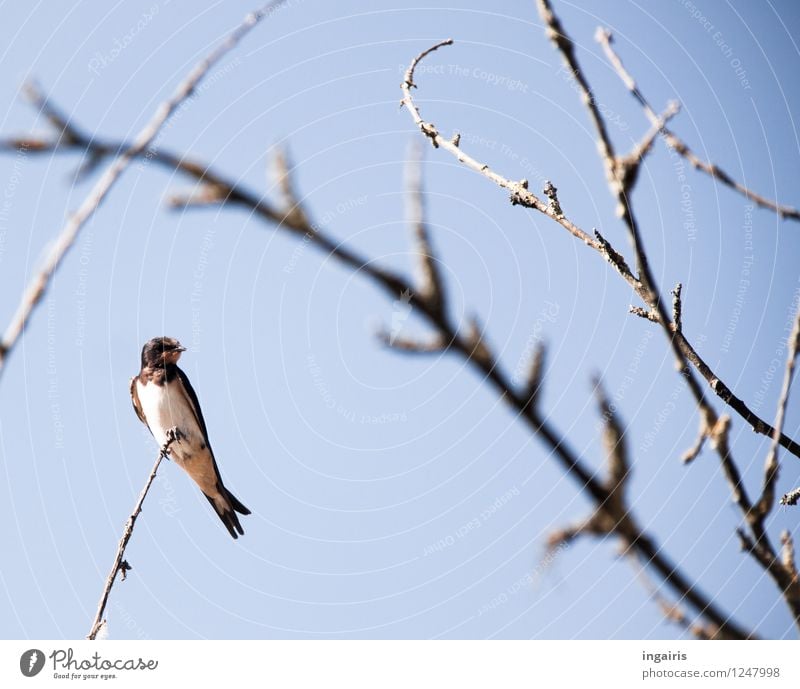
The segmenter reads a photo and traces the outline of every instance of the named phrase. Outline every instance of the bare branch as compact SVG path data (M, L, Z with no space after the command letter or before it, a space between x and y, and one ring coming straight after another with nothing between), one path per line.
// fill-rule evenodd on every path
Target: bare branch
M785 566L785 550L783 554L783 560L777 556L765 540L754 540L742 529L737 529L742 549L750 553L770 575L779 587L788 606L797 621L800 617L800 584L795 571Z
M195 187L185 192L176 192L167 197L167 203L171 208L178 209L185 209L191 207L201 207L225 204L226 198L226 190L222 187L211 184L204 184L198 183Z
M494 368L496 364L493 356L484 339L484 331L476 316L472 315L468 320L466 333L464 337L464 341L467 351L469 357L474 359L482 368L487 369Z
M784 494L780 500L780 504L786 506L793 506L797 505L800 500L800 487L797 487L788 493Z
M449 344L440 336L436 336L426 341L403 337L392 333L385 329L381 329L375 335L381 343L390 348L409 353L439 353L447 350Z
M411 94L411 89L416 87L414 80L415 69L423 58L441 47L452 45L452 39L447 39L427 49L415 57L407 70L401 87L403 91L402 105L406 107L419 129L431 142L435 148L441 148L448 151L467 167L485 176L499 186L511 192L511 203L535 209L554 219L572 234L597 250L596 242L583 231L566 218L556 216L548 204L544 202L528 190L527 180L514 182L493 172L487 164L481 163L460 149L460 143L443 138L434 125L423 120Z
M695 444L682 455L681 459L684 464L692 463L699 455L709 435L709 430L704 418L701 415L700 422L700 426Z
M279 188L283 196L285 213L290 224L311 226L308 217L296 191L288 152L284 148L278 147L272 158L273 170Z
M526 406L536 406L542 387L545 363L546 347L542 342L537 342L530 363L527 379L523 396Z
M161 128L184 100L191 96L198 85L212 67L237 45L240 41L260 20L270 8L281 4L284 0L274 0L257 12L249 14L241 24L229 34L227 38L192 70L170 98L161 104L154 115L138 135L129 149L120 153L103 174L91 192L78 209L69 219L53 244L40 270L27 287L17 310L0 343L0 375L10 352L22 334L32 313L43 297L54 274L85 224L94 214L118 179L136 157L144 153L151 145ZM69 122L44 100L41 107L54 124L62 127L62 139L69 130Z
M543 191L544 195L550 200L549 207L550 212L557 218L563 219L564 215L559 202L557 194L557 188L553 185L551 181L547 180L545 183Z
M781 539L782 549L781 554L783 566L791 575L796 582L799 576L798 573L795 555L794 542L790 532L788 530L784 530L781 534Z
M421 132L440 148L455 156L457 160L469 168L483 175L497 185L510 191L512 203L536 210L554 220L572 234L599 253L614 266L617 271L654 312L655 318L647 318L661 324L668 336L677 360L690 362L706 381L714 392L747 421L756 432L767 435L775 430L754 412L725 385L700 357L682 333L673 333L670 322L657 293L651 285L633 276L621 256L615 251L611 252L607 241L603 239L594 240L588 234L565 217L556 215L550 205L544 202L529 191L527 180L515 182L491 170L487 164L480 163L451 141L443 138L434 125L424 121L411 95L411 89L416 87L414 80L414 72L421 59L440 47L453 44L451 39L439 43L421 53L413 59L407 71L402 85L403 95L402 103L408 110ZM636 226L625 194L620 192L621 186L615 181L615 192L623 210L623 215L629 228L635 228L631 233L640 270L644 267L649 271ZM716 415L706 400L688 365L681 364L680 368L693 395L702 402L705 413L711 412L713 416L711 427L716 420ZM800 444L781 433L780 444L800 459Z
M616 251L597 229L594 229L594 234L597 240L599 247L598 251L617 271L630 284L636 289L641 289L640 283L633 275L623 256Z
M559 19L553 11L549 0L538 0L539 15L546 27L547 36L561 55L566 66L579 89L582 101L586 107L592 123L597 131L598 141L598 149L602 159L606 166L606 172L609 183L616 181L616 154L603 117L597 104L593 93L577 60L574 43L564 30Z
M651 310L648 310L638 306L630 305L629 308L629 313L630 313L646 320L657 323L659 322L658 314Z
M672 306L673 316L672 321L674 330L677 332L682 332L682 302L681 300L682 284L678 282L672 292L673 299Z
M652 149L657 137L663 130L667 123L680 112L680 103L676 101L670 101L663 113L659 115L643 138L634 148L628 157L632 160L641 162Z
M626 444L624 438L624 430L616 413L616 409L609 400L604 390L600 378L596 377L593 382L594 389L600 413L604 422L603 441L605 447L608 465L608 485L611 496L620 502L619 508L622 512L627 510L624 499L624 490L630 476L631 468Z
M419 298L427 300L434 311L443 312L445 307L443 281L438 267L438 263L431 246L426 219L422 170L422 149L415 139L409 146L408 162L406 166L407 210L407 217L412 229L415 245L417 294Z
M551 553L565 546L569 545L581 536L588 535L598 537L610 535L608 529L604 526L598 523L595 513L591 517L554 531L548 535L546 543L547 552Z
M744 516L751 511L751 503L745 488L739 471L731 456L729 441L730 417L723 414L709 431L709 435L712 446L717 450L725 477L730 486L733 498Z
M788 350L784 376L775 419L775 427L772 440L765 463L763 484L761 496L755 509L757 515L762 520L768 515L774 506L775 498L775 486L779 475L778 446L781 433L784 426L788 400L793 379L800 341L800 299L794 321L788 343Z
M662 126L661 130L667 144L679 154L688 160L693 167L704 172L715 179L738 192L757 205L776 212L780 217L800 221L800 211L792 207L779 204L751 190L735 180L718 166L710 162L702 160L690 149L688 145L670 130ZM627 88L640 104L653 125L658 125L658 117L654 110L638 88L634 79L626 69L617 53L612 49L613 35L609 29L599 29L596 33L596 39L603 48L608 59Z
M717 627L692 620L683 608L677 603L669 600L660 592L647 574L646 570L636 558L631 557L630 560L635 568L639 579L645 589L661 610L666 620L683 628L698 640L708 640L720 638L720 631Z
M23 85L22 92L31 103L51 124L58 134L59 143L68 145L87 140L86 135L81 132L60 109L51 103L35 81L28 81Z
M87 636L87 640L95 640L98 633L105 622L103 617L110 593L115 581L117 573L121 572L123 581L126 577L127 573L132 568L124 558L125 550L130 539L137 519L142 510L143 503L155 478L162 459L166 457L174 438L170 438L160 449L158 456L140 494L133 511L126 522L122 536L119 542L112 567L106 581L90 631Z
M616 157L615 162L615 176L620 182L624 194L630 194L633 189L638 178L639 171L646 156L652 149L656 138L663 129L667 122L679 112L680 108L679 104L673 100L667 107L664 113L660 115L657 121L628 155L624 157Z

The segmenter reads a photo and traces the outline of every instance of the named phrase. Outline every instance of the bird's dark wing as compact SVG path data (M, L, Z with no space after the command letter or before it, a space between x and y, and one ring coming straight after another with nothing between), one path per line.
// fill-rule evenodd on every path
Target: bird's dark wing
M139 376L134 376L130 382L130 393L134 410L141 421L147 425L147 422L138 396L136 383Z
M250 514L250 510L245 507L240 500L223 485L216 458L208 440L208 432L202 410L200 408L200 402L197 398L197 394L189 381L189 377L176 365L175 371L181 384L181 389L194 414L197 424L203 432L203 437L208 448L217 478L217 490L227 497L230 508L220 512L214 499L206 495L209 501L228 531L234 538L238 538L237 533L244 534L242 527L236 514Z
M175 371L181 384L181 391L183 392L199 426L203 434L204 440L210 451L213 457L213 452L210 445L206 426L198 398L186 374L177 366L175 366Z
M235 512L246 515L251 514L250 510L241 503L223 484L216 460L208 438L208 433L197 396L186 374L176 365L175 370L181 384L181 388L193 412L199 426L202 431L206 445L210 453L217 479L217 488L229 501L231 509L223 514L217 512L233 537L237 539L236 530L240 534L244 533ZM217 508L213 499L206 495L216 512Z

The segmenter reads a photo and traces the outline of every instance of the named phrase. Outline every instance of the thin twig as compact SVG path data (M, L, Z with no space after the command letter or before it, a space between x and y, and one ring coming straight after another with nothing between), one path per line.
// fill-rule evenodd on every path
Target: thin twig
M732 457L729 442L730 419L729 415L722 415L708 433L712 444L718 454L723 473L729 485L733 499L743 515L747 516L751 510L752 504L749 498L740 473Z
M800 617L800 582L791 568L787 568L782 558L774 552L769 543L764 540L753 539L741 528L736 530L743 550L751 554L754 558L770 575L777 584L789 608L796 620Z
M597 104L591 88L582 71L578 66L574 43L564 30L560 20L554 12L548 0L538 0L539 14L546 27L547 36L555 46L561 55L566 66L577 85L583 102L587 109L592 123L597 131L598 145L602 160L606 166L606 171L609 184L616 180L616 157L615 150L603 117Z
M735 180L718 166L710 162L702 160L692 151L686 143L666 127L661 127L661 131L667 144L680 155L687 159L692 166L740 193L757 205L775 212L782 218L800 221L800 211L790 206L782 205L755 192ZM627 88L644 109L646 115L652 124L656 125L658 117L656 113L639 89L634 79L626 69L617 53L612 49L613 35L609 29L599 29L596 33L596 39L603 48L608 59Z
M677 624L699 640L710 640L720 638L719 631L716 627L692 620L679 604L671 601L659 591L657 587L647 574L647 572L637 558L629 558L642 585L656 603L667 621Z
M635 145L631 152L623 157L618 156L614 162L615 176L618 181L622 191L626 194L630 194L635 186L643 162L652 149L657 137L668 121L678 114L680 107L677 102L671 102L663 114L659 116L658 120L645 135L641 141Z
M695 443L682 455L681 459L684 464L690 463L698 457L704 446L709 434L709 430L703 418L701 417L700 422L700 426Z
M406 180L407 218L413 232L416 269L417 297L428 301L432 309L440 311L444 308L444 293L443 282L438 266L438 262L431 245L427 224L422 175L422 148L416 139L409 144L408 162L406 166Z
M681 296L682 290L682 284L678 282L672 292L673 299L672 304L672 317L674 330L677 332L682 332L682 300Z
M796 487L791 491L783 495L780 501L780 504L786 506L793 506L797 505L800 500L800 487Z
M800 300L798 300L797 310L788 343L788 349L784 377L775 419L775 429L765 463L763 484L761 496L755 508L758 518L763 521L769 514L775 504L775 488L779 473L778 450L778 441L784 425L789 395L794 375L800 340Z
M173 439L169 438L161 448L147 480L140 494L133 511L126 522L121 539L120 539L112 567L108 576L100 598L97 611L87 638L89 640L95 640L98 633L105 622L103 617L110 593L113 586L118 572L122 572L122 578L124 579L131 566L123 560L126 547L132 535L136 520L142 509L143 503L155 478L162 459L166 457Z
M781 541L782 547L781 556L784 567L788 570L796 582L798 579L798 573L795 553L794 542L790 532L788 530L784 530L781 534Z
M629 305L629 313L637 316L641 318L655 323L659 323L659 318L657 314L651 310L645 309L641 307L633 305Z
M289 155L285 149L278 147L272 158L273 169L277 181L278 187L283 195L285 212L287 217L293 224L302 225L310 225L309 220L295 187Z
M381 329L376 334L377 339L384 345L393 349L409 353L439 353L447 350L448 343L439 336L434 337L424 341L393 334L385 329Z
M43 297L53 276L83 227L94 214L122 174L136 157L146 153L162 127L183 101L192 96L197 86L212 67L237 45L244 36L273 8L285 0L273 0L258 11L250 14L228 37L193 69L170 98L161 104L154 115L137 136L130 147L120 152L103 174L77 211L71 216L51 247L43 265L27 287L17 310L0 343L0 375L3 370L6 359L21 336L34 310ZM62 140L67 129L64 125L67 121L50 105L44 100L42 106L49 119L62 128Z
M537 342L528 368L528 373L523 396L528 406L535 406L540 398L543 381L545 365L546 349L545 345L541 342Z
M452 45L453 39L447 39L425 50L414 58L406 72L401 87L404 94L400 104L406 107L420 130L431 142L435 148L442 148L456 157L461 163L485 176L501 187L511 192L511 202L535 209L554 219L571 233L585 243L597 249L597 243L587 234L566 218L557 216L549 205L528 190L527 180L513 182L493 172L487 164L481 163L471 156L460 150L460 145L449 139L442 137L434 125L423 120L411 94L411 89L416 87L414 76L416 67L423 58L442 47Z
M606 395L599 378L595 378L593 383L599 409L604 422L603 440L606 452L608 467L608 485L612 496L624 505L625 501L623 493L629 481L631 470L624 430L614 407Z

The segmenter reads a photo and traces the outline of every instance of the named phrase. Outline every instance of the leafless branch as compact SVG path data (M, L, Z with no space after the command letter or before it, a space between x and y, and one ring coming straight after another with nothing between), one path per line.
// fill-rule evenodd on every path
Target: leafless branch
M795 555L794 542L790 532L788 530L784 530L781 535L781 539L782 549L781 554L782 562L785 568L791 575L796 582L799 576L798 573Z
M793 379L800 341L800 301L798 301L797 310L788 343L788 349L784 377L775 419L775 429L765 463L763 484L761 496L755 509L757 515L762 521L770 514L775 502L775 487L779 473L778 450L778 441L784 425L788 400Z
M683 628L694 637L700 640L710 640L719 638L720 634L717 628L692 619L690 617L680 604L672 601L662 594L648 576L646 571L636 558L629 558L633 563L640 581L647 592L660 609L666 620Z
M554 435L537 413L533 405L528 405L526 400L515 395L500 373L491 355L486 349L481 356L475 357L474 352L479 350L474 333L479 332L479 328L473 327L473 337L467 341L467 354L489 375L505 399L524 412L532 427L556 452L558 458L572 476L579 480L598 506L597 511L585 528L608 532L612 526L623 541L633 548L695 609L732 638L750 638L752 634L735 624L689 581L642 530L628 513L621 515L610 507L613 505L608 488L593 477L572 452L564 452L563 440ZM485 176L499 186L511 191L511 203L535 209L551 218L614 264L620 274L624 274L626 265L602 238L595 240L575 225L553 203L545 203L529 191L527 181L513 182L501 176L463 151L459 146L441 136L434 125L424 121L411 95L411 90L416 87L414 81L415 68L425 56L453 42L448 40L439 43L418 55L410 64L401 87L403 92L402 104L406 107L422 134L430 140L434 147L446 150L468 167ZM626 278L640 294L641 286L628 269Z
M611 245L601 234L597 229L594 229L594 234L597 240L599 247L598 251L617 271L629 284L639 286L639 282L633 275L623 256L614 249Z
M731 421L729 416L723 414L716 422L709 432L711 443L719 456L724 475L729 485L733 499L743 515L747 516L751 510L752 504L749 498L740 473L731 453L729 442L729 433Z
M530 363L523 398L526 402L526 406L537 405L542 387L545 366L546 346L541 342L537 342Z
M673 299L672 304L672 312L673 314L672 319L674 330L677 332L682 332L682 299L681 301L682 284L678 282L672 292Z
M423 120L410 92L416 85L414 81L415 68L423 58L441 47L451 45L453 40L449 39L437 44L417 55L410 64L401 87L403 91L402 103L409 112L418 128L436 147L445 150L466 166L484 176L500 187L511 191L511 203L534 209L552 219L597 252L613 265L617 271L654 312L654 317L648 319L662 324L677 357L690 363L708 383L714 393L729 405L759 433L769 435L775 430L754 412L725 385L703 360L681 332L674 332L661 300L656 291L640 277L633 276L617 252L610 253L608 242L603 239L593 239L565 216L556 214L549 203L545 203L528 189L527 181L514 182L490 169L488 165L480 162L442 136L434 125ZM617 189L626 225L635 229L632 233L632 240L636 249L640 274L643 267L649 276L649 270L635 223L626 196ZM696 399L704 398L702 391L694 378L688 365L682 365L682 374ZM781 433L780 444L800 459L800 444ZM711 426L716 422L716 416L708 402L704 400L704 410L711 410L713 415ZM544 0L540 0L540 5L550 5Z
M563 218L564 216L557 194L557 188L553 185L551 181L547 180L544 185L543 192L548 199L550 200L549 207L550 212L557 218Z
M630 463L626 444L624 438L624 431L615 409L603 389L601 380L597 377L593 380L594 391L597 398L597 402L601 416L604 422L603 440L606 452L608 465L608 483L609 489L613 495L615 491L619 493L618 498L624 502L622 492L630 476Z
M428 301L432 309L440 311L444 308L444 288L437 261L432 249L427 225L422 178L422 150L416 140L409 144L409 155L406 170L407 204L407 217L412 229L415 245L417 297Z
M464 339L468 356L476 361L481 368L488 369L494 368L495 364L495 359L486 342L484 333L484 329L480 323L477 316L473 315L468 319L466 332Z
M588 518L552 533L548 539L548 552L585 535L598 537L615 536L621 540L622 554L637 564L637 573L643 574L641 564L653 568L671 586L680 594L679 601L668 606L663 605L665 599L660 595L653 597L670 620L677 622L688 622L688 615L680 610L681 618L677 618L680 603L686 602L696 610L700 619L691 623L691 630L699 638L733 639L738 638L757 638L750 632L747 637L740 636L741 628L732 627L729 619L720 618L698 604L696 592L674 564L668 563L653 543L637 526L627 503L624 488L630 473L630 466L624 441L624 431L615 411L600 386L599 381L595 381L598 403L604 423L604 442L608 459L608 476L605 483L609 486L609 495L606 501L598 505L595 510ZM655 587L646 580L648 590L655 591Z
M793 506L797 505L800 500L800 487L797 487L788 493L784 494L780 500L780 504L786 506Z
M598 148L602 160L606 167L606 173L609 183L613 183L617 178L616 162L617 158L604 118L601 113L591 88L578 64L574 43L564 30L560 20L554 12L548 0L538 0L537 4L540 16L545 25L547 35L562 57L566 67L579 89L582 102L586 107L592 123L597 132Z
M712 437L725 473L729 480L735 500L748 520L758 547L768 552L772 550L766 534L749 516L750 504L727 442L727 417L721 421L705 396L691 369L692 364L705 377L713 391L741 413L743 409L751 419L755 415L722 384L686 341L679 323L670 320L651 272L639 229L628 196L635 174L631 177L630 166L636 164L627 159L623 162L616 156L601 114L594 101L593 94L576 60L573 43L565 33L547 0L539 0L540 13L548 29L548 35L557 47L582 91L583 99L598 132L598 147L604 160L611 189L617 199L619 215L628 229L636 260L637 277L625 278L647 305L667 336L679 370L697 403L703 424L716 431ZM412 60L402 85L403 101L420 130L436 148L444 148L460 161L502 187L512 189L511 202L536 209L564 225L565 217L560 204L556 213L553 203L545 205L528 190L527 180L514 183L491 170L442 137L435 126L423 119L411 95L411 89L415 88L414 77L415 68L425 56L452 41L444 41L425 51ZM608 259L609 251L603 251L603 242L584 241ZM632 528L632 521L628 520L614 530L625 539L625 530ZM581 238L589 236L571 223L568 231ZM771 568L766 568L780 586L780 573ZM651 146L654 133L645 142L645 152ZM754 428L763 430L765 422L757 418L758 424ZM796 443L786 438L787 444L797 450ZM791 596L785 596L791 608ZM660 119L658 130L665 126ZM646 546L638 543L640 549L647 550ZM793 609L799 624L800 615ZM619 266L612 256L610 262Z
M786 566L784 560L774 552L770 545L764 540L755 540L741 528L736 530L741 542L742 549L751 554L771 576L778 586L790 610L797 620L800 615L800 583L795 572Z
M86 135L78 129L62 111L49 100L34 81L29 81L23 85L22 92L31 103L50 123L57 133L61 143L68 145L86 139Z
M686 143L665 126L659 127L667 144L679 154L688 160L691 165L738 192L759 206L773 211L783 218L800 221L800 211L792 207L779 204L751 190L735 180L718 166L710 162L702 160L692 151ZM639 89L634 79L626 69L618 55L612 47L613 36L610 30L600 28L596 33L596 39L602 47L608 59L627 88L644 109L646 115L654 126L659 126L658 117L656 113Z
M295 188L288 152L282 148L278 148L272 157L273 170L280 190L283 196L286 218L296 225L310 225L309 220L302 203Z
M648 310L638 306L630 305L628 312L641 318L655 323L659 323L659 318L657 313L653 312L652 310Z
M663 114L659 116L657 121L627 156L616 158L614 162L614 174L625 194L630 194L635 186L642 165L647 155L652 149L656 138L668 121L678 114L680 107L678 103L673 101L669 104Z
M69 219L51 247L42 266L27 287L17 310L0 343L0 375L10 352L22 334L34 310L44 296L52 277L76 239L83 226L94 214L106 197L115 183L135 158L146 153L161 128L180 105L193 94L195 89L211 68L234 48L271 8L281 4L284 0L274 0L258 11L250 14L228 37L193 69L170 98L161 104L154 115L137 136L130 147L120 152L100 178L91 192L78 209ZM61 130L60 139L69 143L72 136L69 122L45 99L39 103L42 110L55 126Z
M701 417L700 422L700 426L696 440L693 446L682 455L681 459L684 464L690 463L699 456L707 439L709 434L709 430L704 419Z
M604 527L598 524L594 514L588 518L554 531L548 535L546 542L547 553L552 553L565 546L567 546L582 536L587 535L600 537L609 535L608 530Z
M412 62L406 72L401 87L404 93L400 104L406 107L423 135L427 137L435 148L442 148L452 154L462 163L471 169L482 174L499 186L511 192L511 202L535 209L554 219L568 231L585 243L597 249L597 244L592 238L566 218L557 216L549 205L528 190L527 180L514 182L493 172L487 164L480 163L476 159L460 150L460 143L442 137L434 125L423 120L411 94L411 89L416 88L414 81L415 68L424 57L442 47L452 45L452 39L447 39L420 53Z
M185 192L174 192L167 197L167 203L171 208L178 209L193 207L199 207L219 205L223 204L226 200L225 189L211 184L206 184L198 183L195 187Z
M103 617L110 593L115 581L117 573L121 572L123 581L131 567L124 559L125 550L132 535L136 520L141 512L144 501L155 478L162 459L166 457L173 439L168 439L166 443L161 447L159 453L146 482L140 494L133 511L126 522L115 556L114 561L100 598L97 611L87 638L89 640L95 640L98 633L106 622Z
M447 351L448 343L438 336L425 340L414 339L394 334L384 329L377 331L376 335L379 341L386 346L401 351L411 353L437 353Z

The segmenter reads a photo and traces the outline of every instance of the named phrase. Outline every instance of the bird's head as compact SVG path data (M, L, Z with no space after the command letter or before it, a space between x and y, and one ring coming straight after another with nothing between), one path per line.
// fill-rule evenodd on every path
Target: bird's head
M141 358L142 367L154 368L163 367L169 364L176 364L181 355L186 349L182 346L178 340L168 337L158 337L150 340L143 346Z

